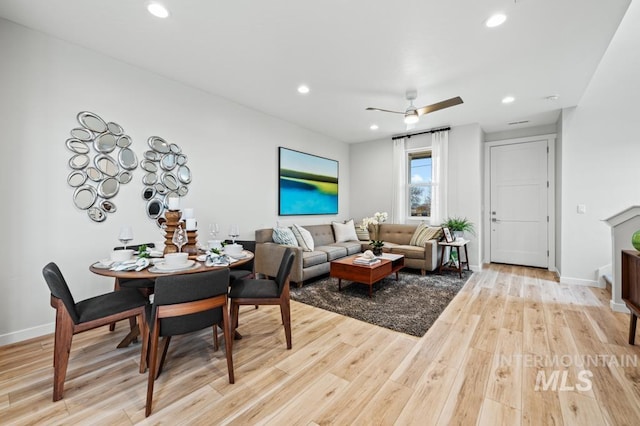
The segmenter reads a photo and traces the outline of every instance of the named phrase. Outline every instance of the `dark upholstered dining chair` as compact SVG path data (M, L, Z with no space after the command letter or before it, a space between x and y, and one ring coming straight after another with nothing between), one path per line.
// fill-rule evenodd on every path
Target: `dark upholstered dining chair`
M235 280L246 278L254 278L254 259L242 265L235 267L230 270L230 284L232 285ZM236 243L242 245L244 250L248 250L255 253L256 242L247 240L236 240ZM230 240L225 240L225 244L230 244L233 242Z
M120 288L126 288L149 289L153 289L154 285L154 280L148 279L116 279L114 291ZM154 248L156 244L152 243L144 243L146 244L133 245L127 246L127 249L131 249L137 252L141 246L145 245L149 248ZM124 249L121 245L120 247L115 247L113 251Z
M237 329L238 323L239 305L279 305L288 349L292 348L291 338L290 303L289 284L290 274L295 256L295 252L292 248L287 248L284 253L279 268L278 273L275 279L244 279L236 280L232 285L229 293L229 297L231 301L231 307L233 330Z
M156 279L153 304L148 310L148 322L150 327L149 364L149 370L145 416L151 415L154 381L161 373L165 361L171 336L189 333L211 327L222 322L224 334L227 366L230 383L234 383L234 377L232 355L232 341L230 333L230 323L227 305L227 297L229 278L229 269L211 271L192 274L163 276ZM161 359L158 363L158 341L160 336L164 337Z
M115 278L114 285L114 292L122 288L133 288L138 289L143 294L147 296L153 292L154 280L146 278L140 279ZM137 252L143 244L139 244L137 245L128 245L126 249L131 249ZM109 330L114 332L115 326L115 322L109 325ZM152 243L144 243L149 248L154 248L156 244ZM114 251L124 249L123 245L118 247L114 247ZM131 328L133 328L135 324L130 321Z
M145 308L148 304L148 300L139 291L132 289L126 289L97 296L76 303L60 270L56 264L52 262L43 267L43 275L51 293L51 306L56 309L56 323L55 328L53 402L63 398L64 385L73 335L128 318L137 318L143 340L143 347L141 352L140 369L141 374L146 370L146 346L148 331L145 315Z

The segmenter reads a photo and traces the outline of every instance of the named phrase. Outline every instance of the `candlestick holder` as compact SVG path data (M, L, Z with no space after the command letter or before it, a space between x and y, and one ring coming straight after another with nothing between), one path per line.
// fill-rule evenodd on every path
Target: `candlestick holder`
M185 221L180 220L183 213L179 210L174 211L170 210L165 212L165 216L166 220L165 225L165 245L164 254L178 252L178 248L173 244L172 239L175 230L180 226L184 229L186 229ZM188 253L190 257L197 255L197 230L191 230L193 231L187 230L188 243L182 247L182 252Z

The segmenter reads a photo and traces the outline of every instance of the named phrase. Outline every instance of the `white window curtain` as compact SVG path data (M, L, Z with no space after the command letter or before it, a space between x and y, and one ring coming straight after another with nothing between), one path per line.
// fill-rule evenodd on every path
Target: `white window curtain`
M448 131L432 132L432 170L434 182L432 190L432 199L431 224L435 226L443 223L446 219L448 215L447 210L447 168L448 146Z
M407 193L406 186L407 178L406 165L405 138L400 138L393 141L392 171L393 171L392 181L393 185L393 201L391 219L391 223L401 224L405 222L407 214L406 209L407 202L406 193Z

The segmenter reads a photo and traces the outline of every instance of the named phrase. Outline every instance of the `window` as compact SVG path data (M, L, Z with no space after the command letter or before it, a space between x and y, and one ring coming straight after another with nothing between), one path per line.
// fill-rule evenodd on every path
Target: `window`
M418 218L431 217L433 187L432 166L432 158L431 151L422 151L420 152L408 153L408 192L409 216L413 218Z

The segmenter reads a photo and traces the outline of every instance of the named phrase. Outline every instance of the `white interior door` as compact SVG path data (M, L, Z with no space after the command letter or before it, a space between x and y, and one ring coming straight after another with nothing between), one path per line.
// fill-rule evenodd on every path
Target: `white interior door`
M491 169L490 184L490 220L491 234L490 261L495 262L548 268L548 201L547 139L529 142L495 146L490 148L490 165Z

